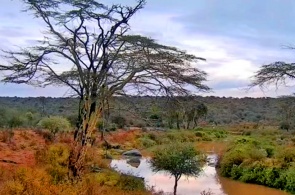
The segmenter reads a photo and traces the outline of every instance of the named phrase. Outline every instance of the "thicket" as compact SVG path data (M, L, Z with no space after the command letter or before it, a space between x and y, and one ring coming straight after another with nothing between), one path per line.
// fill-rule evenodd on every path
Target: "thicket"
M283 190L293 193L295 193L295 150L291 143L292 141L292 134L286 135L276 132L278 131L269 132L265 131L264 137L256 135L255 138L251 136L244 136L237 139L235 141L225 153L220 160L220 171L222 176L229 177L233 179L249 183L253 183Z

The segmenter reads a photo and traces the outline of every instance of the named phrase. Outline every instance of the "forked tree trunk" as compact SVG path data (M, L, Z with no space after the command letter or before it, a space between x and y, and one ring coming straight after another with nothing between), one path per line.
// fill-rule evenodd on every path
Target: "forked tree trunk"
M71 178L75 178L79 177L82 173L83 172L85 156L87 152L88 146L89 148L88 143L90 142L91 138L91 136L96 128L96 127L98 120L101 116L102 111L102 107L96 99L92 101L88 99L82 100L81 98L80 103L80 112L79 114L77 128L75 132L74 138L74 142L72 146L69 158L69 162L68 166L69 172L69 177Z

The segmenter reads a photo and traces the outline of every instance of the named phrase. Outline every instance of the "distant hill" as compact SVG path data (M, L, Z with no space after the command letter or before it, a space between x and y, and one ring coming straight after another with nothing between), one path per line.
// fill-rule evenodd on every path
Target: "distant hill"
M205 121L218 124L224 124L246 122L264 122L276 124L279 123L284 115L284 107L281 105L295 105L295 98L286 100L286 98L230 98L210 96L211 97L204 97L199 96L195 97L186 97L184 100L190 104L204 103L208 108L208 114ZM0 97L0 108L16 109L16 110L24 112L28 111L41 113L43 116L52 115L58 115L69 116L77 114L78 104L78 99L72 98L55 98L35 97L37 98L30 97L26 98L12 97ZM139 120L142 118L146 117L153 112L161 114L165 113L168 98L164 97L156 97L146 96L144 97L114 97L110 104L110 112L111 116L118 115L124 116L128 120Z

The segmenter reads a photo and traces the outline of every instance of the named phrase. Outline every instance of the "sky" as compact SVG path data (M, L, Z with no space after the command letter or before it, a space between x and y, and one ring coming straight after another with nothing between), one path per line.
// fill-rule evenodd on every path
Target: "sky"
M197 56L206 58L206 62L201 62L197 66L208 73L207 85L212 88L212 92L199 95L234 97L274 97L295 93L295 86L291 83L286 87L282 86L278 88L271 86L267 89L254 88L246 91L251 81L251 78L261 65L276 61L295 62L295 51L284 48L295 45L295 10L295 0L289 0L184 0L147 0L147 5L130 20L131 32L151 37L161 43L177 47ZM7 49L17 46L27 47L33 44L34 40L41 39L44 29L41 21L34 18L32 14L21 12L24 7L20 0L2 0L0 8L0 49ZM55 97L66 96L67 89L54 87L38 88L26 85L8 84L0 83L0 96L50 96ZM135 0L107 0L112 2L131 5L135 5Z

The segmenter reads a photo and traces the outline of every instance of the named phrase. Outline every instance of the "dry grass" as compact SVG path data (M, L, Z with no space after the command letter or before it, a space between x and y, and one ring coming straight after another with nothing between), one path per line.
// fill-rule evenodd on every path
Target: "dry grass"
M47 140L47 134L28 130L15 130L9 143L6 139L0 141L0 160L6 159L0 163L0 194L29 195L48 195L98 195L102 194L119 195L129 194L140 195L151 194L150 192L140 189L128 190L124 189L119 185L124 181L116 172L107 172L107 175L101 175L100 179L109 177L109 181L98 182L99 175L88 172L87 171L81 180L73 184L67 178L67 163L69 147L72 144L72 134L60 134L53 140ZM103 150L96 147L89 147L86 157L86 166L94 165L109 171L109 160L103 159ZM133 142L138 132L133 131L127 132L120 131L118 134L111 134L109 138L115 143L122 144L126 141ZM1 131L0 136L7 136L6 131ZM116 175L117 180L108 176Z

